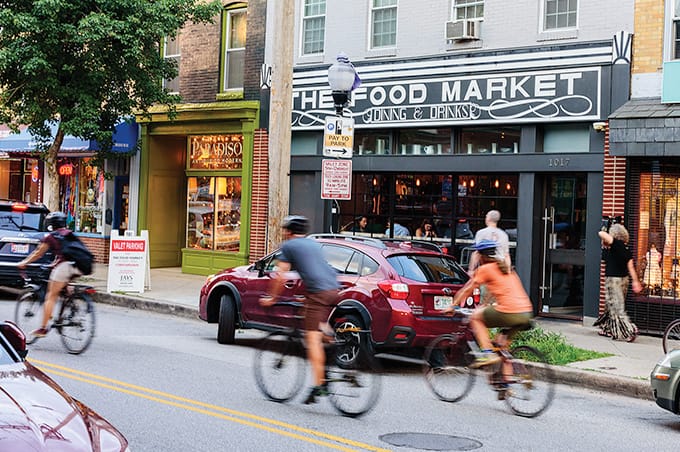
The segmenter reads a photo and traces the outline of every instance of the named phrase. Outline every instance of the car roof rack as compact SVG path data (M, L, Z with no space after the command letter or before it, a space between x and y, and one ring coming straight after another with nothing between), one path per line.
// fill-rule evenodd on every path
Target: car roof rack
M379 248L386 249L387 247L381 239L368 237L348 235L328 233L316 233L314 234L310 234L306 237L317 239L338 239L360 243Z
M396 244L409 243L413 248L417 248L435 251L435 252L442 253L442 247L439 245L433 242L421 240L404 239L396 238L385 238L381 240L384 242Z

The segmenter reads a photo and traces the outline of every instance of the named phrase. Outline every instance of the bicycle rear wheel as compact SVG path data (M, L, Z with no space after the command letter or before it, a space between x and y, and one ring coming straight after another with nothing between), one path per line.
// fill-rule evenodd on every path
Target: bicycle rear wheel
M91 343L95 333L96 323L94 305L91 299L85 295L75 294L69 299L61 301L63 304L59 318L54 325L60 335L62 343L70 354L79 354L85 351Z
M426 383L432 391L440 400L448 402L456 402L462 400L470 391L474 384L475 378L474 372L468 366L471 360L469 353L469 347L466 342L455 335L446 334L435 338L425 351L423 370Z
M29 290L20 294L17 299L17 303L15 309L15 322L26 335L26 343L31 344L37 340L29 334L42 326L43 310L42 312L43 301L39 296L37 292Z
M555 389L555 381L553 369L548 364L544 355L532 347L526 346L519 346L511 349L513 374L507 382L508 386L504 394L507 405L517 415L525 417L536 417L548 408L553 400Z
M674 349L680 349L680 319L676 319L669 324L664 331L662 344L664 353L668 353L670 351Z
M381 389L381 370L379 364L365 344L361 343L359 347L359 354L356 360L350 363L331 357L326 359L330 363L326 368L326 383L328 388L330 402L342 415L354 418L361 416L371 410L375 405L379 397ZM340 347L337 351L341 352L347 348Z
M301 341L294 338L290 334L272 333L263 339L255 354L254 365L254 371L257 385L261 392L270 400L277 402L286 402L298 394L304 383L305 375L305 352Z

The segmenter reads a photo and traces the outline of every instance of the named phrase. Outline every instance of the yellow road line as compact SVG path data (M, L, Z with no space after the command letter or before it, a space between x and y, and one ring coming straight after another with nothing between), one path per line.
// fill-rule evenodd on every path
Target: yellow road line
M354 450L312 438L307 437L276 428L237 418L232 416L238 416L245 418L329 440L342 444L376 452L388 452L389 450L345 438L267 418L219 406L198 401L140 386L98 375L39 360L31 359L31 363L50 368L47 372L109 389L193 411L291 437L297 439L332 448L345 451ZM170 402L159 397L180 401L184 403ZM114 384L112 385L99 382L94 379ZM231 416L219 414L219 412L229 413ZM207 408L210 410L201 409L191 405ZM143 393L153 394L161 397L151 396ZM134 390L122 389L126 387Z

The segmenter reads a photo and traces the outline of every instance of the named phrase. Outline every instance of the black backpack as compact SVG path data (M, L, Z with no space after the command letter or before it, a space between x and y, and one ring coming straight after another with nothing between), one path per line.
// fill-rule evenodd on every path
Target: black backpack
M61 250L65 260L74 262L79 271L84 275L89 275L92 273L94 256L81 240L70 231L63 235L59 230L52 233L54 237L58 239L61 245Z

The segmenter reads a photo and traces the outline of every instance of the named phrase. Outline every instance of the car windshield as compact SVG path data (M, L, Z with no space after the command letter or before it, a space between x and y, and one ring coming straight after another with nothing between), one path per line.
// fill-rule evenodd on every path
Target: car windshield
M417 254L409 255L405 254L403 255L394 255L387 258L388 261L393 267L399 275L405 278L419 282L441 283L452 284L464 284L467 279L465 272L457 265L453 259L446 256L421 255Z
M0 229L8 230L23 231L28 230L39 231L41 222L41 213L37 212L24 212L4 211L0 213Z

